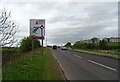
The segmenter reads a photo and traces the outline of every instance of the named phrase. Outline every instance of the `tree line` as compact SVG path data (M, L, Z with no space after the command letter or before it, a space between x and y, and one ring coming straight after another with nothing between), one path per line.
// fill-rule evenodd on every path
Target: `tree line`
M119 43L120 45L120 43L116 42L114 46L114 44L115 43L111 43L104 40L100 40L100 42L96 43L92 42L94 43L88 43L80 41L78 41L74 44L72 46L70 42L68 42L65 46L67 47L79 49L89 49L94 50L92 49L99 50L97 49L105 50L118 49L120 49ZM112 44L113 44L113 45L109 45Z

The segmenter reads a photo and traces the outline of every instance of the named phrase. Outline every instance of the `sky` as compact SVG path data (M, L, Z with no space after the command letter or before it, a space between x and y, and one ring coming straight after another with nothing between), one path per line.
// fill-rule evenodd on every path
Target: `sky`
M30 35L30 19L45 19L45 23L46 25L45 29L46 37L45 35L44 45L46 45L46 40L48 45L54 45L52 44L62 45L68 43L66 42L70 42L73 44L77 41L83 40L90 39L94 37L100 38L100 39L104 38L113 37L118 37L118 3L116 2L72 2L66 1L68 2L1 2L0 5L0 13L4 8L7 9L9 11L11 11L11 17L10 19L16 23L20 31L16 36L19 40Z

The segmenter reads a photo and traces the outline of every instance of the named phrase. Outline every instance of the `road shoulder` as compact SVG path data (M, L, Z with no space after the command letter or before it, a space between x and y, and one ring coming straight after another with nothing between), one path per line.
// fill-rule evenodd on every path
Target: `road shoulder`
M56 61L58 65L60 73L61 73L63 80L65 80L65 82L67 82L69 78L68 77L63 68L59 61L52 50L51 50L54 58Z
M115 55L103 53L95 52L82 50L70 49L69 50L78 52L83 53L84 53L88 54L93 55L104 57L111 58L116 60L120 60L120 59L119 55Z

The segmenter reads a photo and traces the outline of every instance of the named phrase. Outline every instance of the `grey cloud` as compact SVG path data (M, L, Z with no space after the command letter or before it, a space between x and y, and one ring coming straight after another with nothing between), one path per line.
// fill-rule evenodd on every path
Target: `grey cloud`
M117 34L116 30L105 30L106 28L111 27L114 29L117 29L117 25L116 27L118 21L116 20L117 18L117 3L62 3L64 4L60 4L52 6L51 4L47 4L49 5L46 7L44 7L45 5L46 4L42 4L41 8L39 9L43 8L44 9L43 12L47 11L53 8L56 12L54 17L53 15L50 19L46 20L48 21L48 24L53 24L52 26L56 28L52 29L49 29L47 33L48 37L48 42L51 43L57 43L61 44L65 43L69 41L69 42L73 42L73 43L77 40L88 39L94 37L105 38L103 37L113 36L113 35L116 36ZM51 5L52 7L52 8L50 7ZM111 33L112 31L112 34Z
M48 16L48 18L46 17L46 27L48 43L51 44L63 44L69 41L73 43L79 40L88 39L94 37L102 38L106 37L117 36L118 30L117 24L118 26L118 19L117 21L118 15L118 3L112 2L104 2L100 3L96 2L86 2L88 3L80 2L81 3L77 2L64 3L66 2L57 3L51 2L53 3L46 2L43 2L39 3L20 3L18 4L12 3L12 6L18 8L12 12L17 13L17 17L20 16L20 18L18 18L20 22L20 27L22 31L21 33L20 32L21 37L28 35L29 35L29 25L27 25L30 18L39 18L47 16ZM23 23L23 21L24 20L27 22ZM23 31L24 34L22 34Z

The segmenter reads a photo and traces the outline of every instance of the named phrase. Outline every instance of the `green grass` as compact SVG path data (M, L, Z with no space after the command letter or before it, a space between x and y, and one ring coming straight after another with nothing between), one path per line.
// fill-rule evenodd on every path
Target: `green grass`
M116 60L120 60L120 58L116 58L111 56L103 55L95 54L83 52L84 53L94 55L103 57L110 58Z
M75 51L78 52L79 52L87 54L99 56L109 58L116 60L120 60L120 58L117 58L110 56L105 55L95 54L87 52ZM82 50L89 51L93 51L91 50L79 49L73 49L76 50ZM94 50L94 52L95 52L95 51ZM97 51L96 50L96 52L97 52Z
M80 49L82 48L76 50L82 50L95 52L104 53L114 55L120 55L120 53L117 49L115 50L99 50L95 49L97 50L93 49L94 50L88 49ZM76 49L76 48L75 47L75 49Z
M107 42L107 45L112 46L116 46L120 45L120 42ZM98 43L94 43L97 45L99 45L99 42L96 42Z
M92 50L95 52L105 53L110 54L116 55L120 55L120 52L117 50Z
M32 54L28 55L25 56L19 59L18 59L10 64L9 64L4 67L3 68L3 80L61 80L61 77L58 66L55 59L53 58L52 53L50 50L51 49L45 48L44 51L44 56L43 56L40 54L41 50L42 49L39 49L35 50L34 58Z
M112 46L116 46L120 45L120 42L108 42L107 45Z

